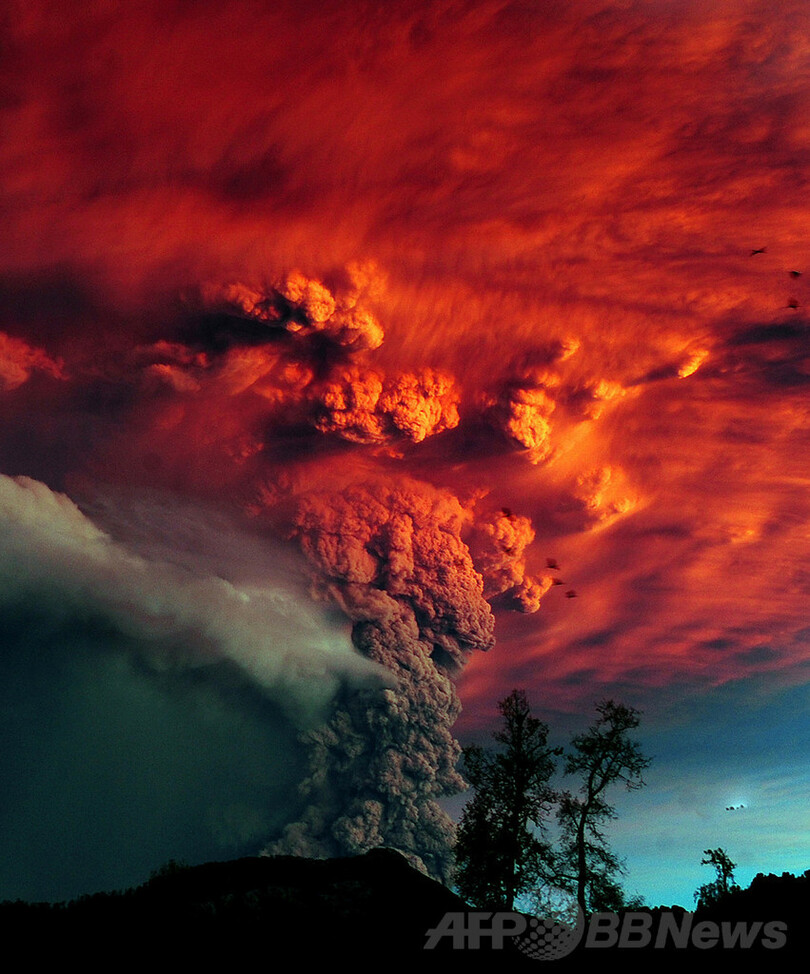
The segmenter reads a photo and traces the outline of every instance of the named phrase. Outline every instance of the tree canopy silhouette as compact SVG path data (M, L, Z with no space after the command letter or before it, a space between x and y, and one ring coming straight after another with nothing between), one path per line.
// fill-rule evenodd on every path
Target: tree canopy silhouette
M547 820L553 807L554 793L548 783L555 770L554 756L561 752L548 746L548 725L532 716L524 691L515 690L498 704L504 727L493 735L501 748L493 753L473 745L463 750L464 771L476 793L464 809L458 828L456 850L456 886L464 898L480 907L511 910L518 896L535 888L540 880L550 856L550 847L546 839Z
M704 857L701 861L701 865L710 865L714 867L716 875L715 880L699 887L695 892L694 897L699 906L708 907L715 905L730 893L738 888L734 881L734 870L736 866L723 848L704 850Z
M577 792L563 791L559 797L558 820L561 831L561 844L555 858L557 883L574 894L583 913L599 911L616 911L627 905L619 879L624 872L623 864L610 850L605 833L605 824L616 817L615 807L607 802L606 793L612 785L623 783L628 790L644 786L643 773L651 762L630 735L640 724L640 712L623 704L607 700L596 705L597 719L586 732L573 738L570 752L566 757L564 769L566 774L579 776L581 783Z

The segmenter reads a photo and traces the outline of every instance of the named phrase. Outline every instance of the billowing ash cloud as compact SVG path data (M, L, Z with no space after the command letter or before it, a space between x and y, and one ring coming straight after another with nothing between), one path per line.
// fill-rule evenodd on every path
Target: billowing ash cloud
M284 708L292 722L305 727L322 716L344 681L382 685L387 679L380 667L360 656L351 646L344 632L317 607L302 601L303 589L296 582L290 555L264 553L261 578L254 563L251 576L234 582L214 571L214 562L224 558L179 557L181 526L171 527L172 539L161 552L153 539L142 540L142 551L153 550L149 556L120 544L80 511L70 499L29 478L0 476L0 608L6 613L35 609L42 627L53 629L90 620L128 640L143 661L157 670L203 669L225 664ZM200 515L194 521L179 522L185 530L205 528ZM219 543L226 545L224 532Z
M235 397L247 392L262 399L266 406L283 406L290 410L310 396L309 388L314 379L314 370L308 362L290 353L288 348L265 344L235 344L217 354L202 351L184 343L160 340L136 349L131 358L138 377L138 384L146 392L158 392L162 389L192 396L198 393L216 396Z
M429 369L387 377L376 371L351 366L331 374L317 396L317 428L326 433L335 433L345 439L361 443L378 444L400 439L418 443L430 436L456 427L460 420L458 409L459 396L452 378L445 373Z
M527 459L535 464L551 460L557 452L564 435L559 432L579 423L600 418L609 404L620 400L627 392L619 381L588 374L580 376L570 362L579 350L579 343L572 339L533 350L511 365L497 388L481 397L482 413L489 425L503 434L512 445L525 452Z
M535 532L529 518L512 513L510 509L502 509L487 517L477 518L471 534L470 546L476 567L484 577L484 594L487 599L504 597L510 606L524 612L534 612L538 610L543 596L554 583L550 577L535 578L527 572L525 556L527 547L535 540Z
M632 510L637 503L637 499L627 485L624 473L620 468L605 466L587 471L579 476L572 496L581 503L586 517L586 524L605 523Z
M0 722L17 741L4 755L36 750L12 718L24 706L39 729L40 670L17 680L19 660L85 664L76 631L100 644L76 696L73 742L99 739L85 716L110 682L127 757L131 728L122 726L143 690L150 715L166 714L179 696L152 690L158 659L186 678L226 671L285 706L297 721L338 697L313 741L305 794L288 784L261 829L251 829L257 848L293 822L279 847L330 852L360 849L379 842L400 845L440 875L446 862L447 821L436 811L439 795L456 788L453 670L493 636L489 604L534 610L547 582L533 565L532 527L575 578L578 601L547 598L548 624L502 626L503 653L465 685L465 704L472 715L531 676L557 709L590 706L595 683L634 693L651 687L715 685L751 674L804 680L807 659L807 284L806 209L796 203L808 169L805 71L810 5L782 3L655 5L661 16L647 17L644 4L567 0L559 3L59 3L55 0L5 4L3 62L9 95L0 100L0 472L36 478L68 492L85 514L31 480L0 482ZM194 557L177 560L177 536L185 517L160 526L169 543L134 536L157 516L148 503L129 524L114 522L73 488L87 483L141 485L233 509L258 495L273 526L291 527L322 596L344 614L336 630L309 613L307 597L289 594L276 546L245 577L243 542L206 515L191 517ZM111 811L62 829L64 780L91 795L93 764L78 747L38 792L50 810L48 850L96 835L99 821L124 822L109 849L135 846L141 819ZM46 776L53 745L64 741L61 721L27 766L0 765L0 803L7 861L42 831L29 813L31 767ZM230 767L234 751L170 710L184 749ZM149 661L149 680L116 684L107 641ZM291 720L272 726L250 773L286 760ZM413 482L398 491L372 478L397 476L397 465L458 495L492 498L492 511ZM176 776L167 773L156 787L159 831ZM346 467L366 487L333 486ZM120 774L119 748L110 747L107 773ZM30 856L53 873L55 855ZM236 704L222 731L245 716ZM18 829L2 815L16 803Z
M270 329L306 336L320 334L336 345L354 352L375 349L382 344L384 332L375 315L364 303L367 295L375 293L382 286L375 268L360 264L350 264L333 290L319 280L309 277L298 271L290 272L271 285L252 285L240 282L207 286L202 293L203 306L209 310L220 311L261 324Z
M320 432L360 444L372 445L416 443L459 426L461 392L454 378L446 371L429 367L388 373L383 369L340 359L332 364L318 361L307 344L235 341L223 349L203 350L183 342L160 340L140 347L131 355L131 366L137 374L136 384L146 393L159 394L162 390L190 398L207 396L236 397L245 394L254 399L256 415L273 416L277 425L304 424Z
M347 692L329 724L310 735L312 773L302 789L310 804L299 821L291 824L266 852L324 856L352 854L382 843L398 848L433 875L448 879L454 827L436 801L464 787L455 765L460 751L451 731L460 709L453 679L472 652L488 650L494 643L494 616L484 594L484 583L463 536L471 518L456 498L419 482L380 483L353 485L341 491L306 494L300 500L294 531L313 569L314 583L321 596L337 603L352 622L352 642L368 658L388 668L396 685L382 691Z
M0 849L0 897L59 900L95 890L120 888L143 881L156 866L172 857L195 861L252 853L300 812L302 799L295 791L306 771L307 753L298 735L326 720L343 687L386 687L393 675L352 647L347 620L308 599L302 553L246 528L230 514L156 492L96 491L78 504L34 479L0 476L0 771L5 789L0 822L5 841Z
M552 395L547 382L539 380L533 385L512 385L506 391L494 410L497 420L505 433L519 445L528 451L532 461L538 462L548 457L551 452L551 416L556 407L556 402Z
M0 332L0 391L11 391L26 382L34 371L41 371L55 378L64 378L64 364L52 358L40 349L32 346L21 339Z

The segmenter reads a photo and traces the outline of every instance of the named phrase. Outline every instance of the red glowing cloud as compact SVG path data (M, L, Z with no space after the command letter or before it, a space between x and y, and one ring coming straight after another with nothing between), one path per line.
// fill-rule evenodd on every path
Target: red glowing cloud
M11 417L0 437L2 467L84 491L95 479L159 487L223 502L288 532L296 502L317 487L407 477L455 496L470 518L464 536L498 617L498 663L473 660L465 686L470 699L494 695L529 672L564 697L616 682L638 689L675 682L718 683L753 672L800 672L809 655L803 617L810 575L806 554L806 284L806 223L808 9L803 5L661 3L645 10L593 1L549 5L475 2L451 14L446 5L294 4L140 4L134 10L91 4L69 14L44 0L12 11L6 65L13 94L4 102L0 173L4 227L0 383Z

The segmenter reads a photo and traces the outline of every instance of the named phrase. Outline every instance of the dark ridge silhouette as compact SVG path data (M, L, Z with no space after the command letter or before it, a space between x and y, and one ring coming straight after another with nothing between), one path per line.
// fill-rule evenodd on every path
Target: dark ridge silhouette
M29 961L81 960L83 971L113 971L143 961L206 971L245 965L287 969L305 963L347 961L359 972L417 964L419 971L529 972L542 970L537 958L519 949L517 938L506 937L500 950L484 935L476 948L454 946L449 936L426 951L427 935L448 912L474 916L476 911L453 892L413 868L399 852L379 848L356 858L317 860L292 857L257 857L193 866L168 863L141 886L128 890L88 895L66 903L0 902L0 925L8 957L18 948ZM674 966L687 965L690 970L765 969L787 970L807 958L806 918L810 904L810 870L800 876L758 874L748 889L735 888L710 908L644 907L618 915L617 931L631 918L625 942L582 938L571 952L554 960L554 970L580 970L610 961L607 969L651 971L666 957ZM733 943L701 943L701 924L732 937ZM649 916L648 934L638 937L641 914ZM749 943L741 932L741 924L748 924ZM656 946L661 930L668 935Z
M399 852L379 848L354 858L318 860L287 856L249 858L191 866L169 863L139 887L118 892L98 893L60 904L0 902L0 927L8 952L18 946L29 957L62 961L75 957L87 970L116 970L121 957L182 962L184 971L193 963L202 964L201 970L214 970L216 961L229 964L260 961L260 968L277 969L308 962L363 961L389 967L391 959L418 963L423 970L487 971L504 961L506 970L527 971L537 964L508 943L494 961L490 942L484 939L478 951L455 950L449 937L430 950L424 950L428 931L436 927L447 912L469 911L469 906L453 892L412 867Z
M648 941L642 945L631 943L640 936L631 928L623 949L619 942L606 946L588 948L584 940L579 943L575 951L558 962L558 966L582 964L610 958L619 970L652 970L660 959L666 957L676 964L688 965L689 970L789 970L799 961L805 963L808 956L807 917L810 906L810 869L800 876L784 873L780 876L758 874L747 889L735 887L716 903L687 910L680 906L643 907L635 912L650 916ZM617 929L622 930L621 913Z

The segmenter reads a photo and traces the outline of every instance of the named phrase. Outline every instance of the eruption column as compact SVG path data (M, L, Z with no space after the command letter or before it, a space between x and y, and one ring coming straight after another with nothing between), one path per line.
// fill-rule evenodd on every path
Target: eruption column
M355 854L381 844L397 848L430 874L448 880L454 828L436 800L465 788L455 767L460 751L451 731L460 709L453 678L472 651L489 649L494 644L494 617L484 595L484 584L462 535L470 516L456 498L420 483L356 485L336 494L309 494L300 502L295 531L314 571L317 590L337 603L352 621L352 642L366 657L384 665L393 675L390 689L362 690L345 694L328 724L311 734L311 773L301 788L309 803L300 820L288 826L280 840L267 847L266 853L332 856Z

